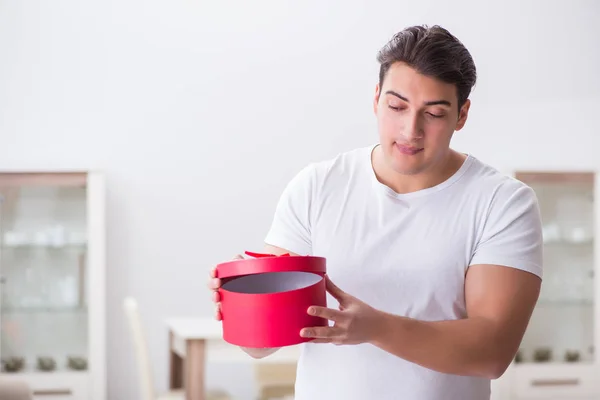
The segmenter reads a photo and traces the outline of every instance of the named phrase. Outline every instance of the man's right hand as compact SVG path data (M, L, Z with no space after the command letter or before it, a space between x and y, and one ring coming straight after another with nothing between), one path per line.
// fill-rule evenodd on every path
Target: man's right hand
M215 319L221 322L222 318L220 306L220 296L218 290L221 286L221 280L217 276L217 269L215 266L210 272L210 278L208 284L209 289L212 290L212 300L215 304ZM232 260L239 259L243 259L242 255L236 255Z
M221 280L217 276L216 266L210 272L210 278L208 284L209 289L213 292L212 295L212 300L215 304L215 319L221 322L222 318L220 306L220 296L218 290L221 286ZM258 359L263 358L277 351L280 348L250 348L240 347L241 349L252 357ZM243 259L242 255L236 255L232 260L239 259Z

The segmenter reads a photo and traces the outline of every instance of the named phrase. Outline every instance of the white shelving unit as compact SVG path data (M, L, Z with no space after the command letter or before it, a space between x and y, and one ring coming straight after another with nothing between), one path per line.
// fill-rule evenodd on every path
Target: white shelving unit
M600 214L597 209L600 196L600 176L594 171L514 171L513 176L531 186L535 191L539 201L544 229L544 276L541 295L521 345L520 353L504 375L493 386L496 390L493 400L566 399L590 400L600 398L600 365L597 351L600 347L600 308L596 306L600 291L598 280L598 256L600 249L597 233L600 222Z
M0 357L2 361L1 378L26 381L32 388L35 400L106 400L105 247L105 186L103 174L93 172L0 172Z

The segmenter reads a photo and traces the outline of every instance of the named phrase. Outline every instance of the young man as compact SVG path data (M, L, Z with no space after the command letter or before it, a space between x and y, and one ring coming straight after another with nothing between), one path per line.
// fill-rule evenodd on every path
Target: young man
M481 400L490 398L490 380L502 375L517 351L539 294L542 272L542 243L541 224L536 196L529 187L496 171L471 155L462 154L449 148L452 135L466 124L470 104L469 95L476 79L475 65L467 49L444 28L414 26L399 32L379 53L381 69L373 105L379 126L379 145L349 151L333 159L309 165L290 182L282 195L266 240L266 252L325 256L328 264L328 308L312 307L306 311L330 320L330 326L304 329L301 334L315 340L304 344L298 366L296 400L363 399L426 400ZM253 357L266 357L277 349L244 349ZM221 284L214 274L209 286L214 290ZM218 292L212 296L218 306Z

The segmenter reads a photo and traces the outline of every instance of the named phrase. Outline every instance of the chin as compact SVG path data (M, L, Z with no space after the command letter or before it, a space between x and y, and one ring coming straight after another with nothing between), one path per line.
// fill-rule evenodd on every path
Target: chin
M415 175L420 173L427 169L428 164L421 157L409 156L414 159L407 159L406 156L401 155L399 156L394 156L391 161L391 166L394 171L400 174L407 175Z
M395 165L394 164L393 169L396 173L404 175L416 175L422 172L425 168L420 166L411 166L413 167L405 166Z

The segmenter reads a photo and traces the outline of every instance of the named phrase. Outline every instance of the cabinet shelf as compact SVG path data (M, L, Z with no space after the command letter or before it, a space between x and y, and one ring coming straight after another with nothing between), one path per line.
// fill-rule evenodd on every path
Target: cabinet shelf
M35 364L35 360L31 360L31 365L27 365L20 370L14 372L2 370L2 374L6 374L8 376L16 377L30 375L34 374L42 376L49 376L65 374L73 374L81 375L89 373L87 369L79 370L72 369L66 366L62 365L58 365L54 370L50 371L44 371L36 368Z
M541 299L537 302L536 307L543 307L547 308L554 307L572 307L576 306L585 307L594 307L594 302L588 299L582 300L559 300Z
M44 251L73 251L71 250L79 251L86 250L87 246L85 242L82 244L68 244L60 246L48 245L33 244L11 245L0 245L1 250L22 250L37 251L35 250Z
M63 313L82 314L88 312L87 307L35 307L17 306L15 307L4 307L0 308L0 313L5 315L14 314L35 314L58 313Z
M593 360L583 360L573 362L569 362L561 360L557 360L545 362L539 362L526 360L519 362L514 362L512 367L518 370L528 370L534 368L538 369L571 368L575 369L585 367L589 367L594 365Z
M587 239L579 241L575 240L561 239L552 239L544 240L544 245L547 246L557 247L560 246L578 247L591 246L594 244L594 240L592 237L591 239Z

